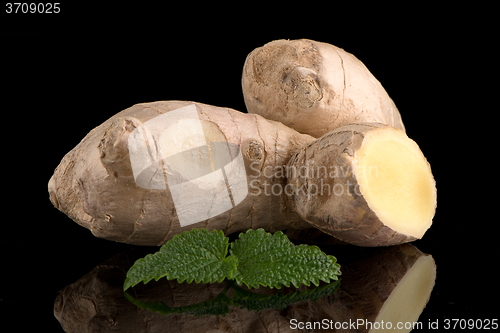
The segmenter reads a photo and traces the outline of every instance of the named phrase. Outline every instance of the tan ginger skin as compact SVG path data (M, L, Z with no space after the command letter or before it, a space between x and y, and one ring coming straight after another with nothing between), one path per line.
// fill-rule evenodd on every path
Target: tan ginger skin
M252 228L263 228L269 231L308 227L307 223L292 209L290 199L285 195L277 196L273 195L263 196L252 195L252 191L265 191L254 182L245 200L234 208L213 218L184 227L180 226L170 192L166 190L151 190L138 187L133 178L127 144L128 136L136 126L160 114L195 103L200 119L215 123L229 142L240 145L249 181L256 179L256 169L273 168L285 165L294 152L315 139L307 135L301 134L281 124L256 115L245 114L231 109L184 101L167 101L135 105L115 115L93 130L72 150L62 160L49 182L50 198L54 206L98 237L136 245L160 245L185 230L200 228L223 230L227 234ZM264 178L261 184L285 186L286 178Z
M380 83L355 56L333 45L306 39L298 40L276 40L254 50L247 56L242 75L242 85L245 102L248 112L258 114L268 119L279 121L292 128L315 137L319 137L338 127L351 123L370 122L384 123L398 129L405 130L400 115L394 103Z
M387 128L382 124L355 124L343 130L339 129L324 137L316 140L309 135L301 134L277 122L267 120L260 116L193 102L166 101L135 105L117 114L92 131L72 150L63 159L49 182L50 198L55 207L65 213L79 224L91 230L96 237L138 245L160 245L185 230L204 228L222 230L227 234L254 228L263 228L268 231L308 228L312 225L351 244L366 246L392 245L410 241L416 238L396 232L382 223L361 195L355 191L356 178L343 170L352 170L354 161L350 155L358 148L349 134L364 133L371 130ZM240 146L247 174L249 193L241 203L226 212L201 222L181 227L178 220L171 194L168 190L155 190L140 188L134 181L126 142L129 135L136 126L158 115L189 105L196 105L201 120L214 124L229 142ZM285 174L290 170L300 170L304 162L304 157L310 162L330 168L337 167L342 171L338 176L323 175L326 179L306 177L296 174ZM315 181L325 182L339 183L346 185L340 193L327 192L315 195L310 188ZM346 182L345 175L350 178L350 183ZM272 174L277 169L281 174Z
M399 112L382 86L356 57L335 46L304 39L290 41L280 40L271 42L251 52L246 59L242 79L244 98L250 114L194 102L168 101L138 104L120 112L93 130L72 150L65 156L49 181L50 198L54 206L98 237L138 245L160 245L185 230L200 228L223 230L227 234L258 227L270 231L315 227L348 243L361 246L385 246L404 243L421 238L431 224L436 205L436 187L429 165L416 143L406 137ZM239 147L242 154L248 183L248 195L242 202L223 213L201 222L181 227L170 190L152 190L136 186L127 145L129 134L155 116L195 104L201 122L216 142L221 140ZM385 177L366 177L358 171L371 162ZM336 170L334 176L292 171L318 169ZM172 142L186 134L181 131L168 132L165 137ZM167 150L177 151L184 148L171 144ZM359 191L363 186L368 192Z

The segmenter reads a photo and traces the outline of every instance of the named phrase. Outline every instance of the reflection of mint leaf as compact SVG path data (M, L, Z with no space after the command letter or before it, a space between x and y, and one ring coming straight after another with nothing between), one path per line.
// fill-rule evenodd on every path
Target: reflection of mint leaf
M206 315L224 315L228 313L231 302L226 293L229 288L228 285L220 294L213 298L203 302L186 306L171 307L162 302L158 302L154 301L150 303L138 300L133 297L126 292L124 292L126 298L137 306L142 309L147 309L165 316L174 313L181 313L192 314L197 316Z
M186 306L171 307L163 302L152 301L152 303L137 300L126 292L124 292L126 298L137 306L142 309L147 309L165 316L174 313L178 313L191 314L196 316L209 315L225 315L230 312L229 306L244 308L251 311L253 310L262 311L271 308L281 310L294 303L309 299L314 301L322 297L328 296L334 293L340 285L340 280L337 280L323 286L287 294L283 294L280 290L277 294L266 295L253 292L242 288L227 280L228 286L219 294L215 297L206 301ZM227 297L227 293L230 286L234 291L232 298Z
M337 280L340 273L340 267L336 262L336 258L325 254L317 246L301 245L295 246L280 230L274 234L267 233L262 229L254 230L250 229L245 233L241 233L236 241L231 244L230 254L228 257L229 239L221 232L193 229L174 237L161 247L160 251L137 260L127 273L127 277L124 284L124 290L141 282L146 283L153 279L157 280L165 276L169 280L176 279L180 282L212 283L217 281L221 282L225 279L235 279L239 285L245 284L249 287L257 288L261 285L279 289L283 285L289 287L291 282L297 288L301 283L309 286L311 282L318 287L320 280L328 282L332 279Z
M270 295L265 295L249 291L230 283L231 286L234 290L233 298L232 301L233 305L238 305L249 310L256 310L261 311L270 308L281 310L294 303L309 299L315 301L322 297L328 296L334 293L340 285L340 280L337 280L320 287L317 287L303 291L298 290L293 293L287 294L282 294L281 290L278 293Z
M206 283L220 282L227 277L231 278L236 268L237 263L237 259L233 256L226 257L229 245L228 238L221 232L194 229L175 236L163 246L158 252L148 255L144 258L137 260L129 270L124 285L124 290L141 282L147 283L153 279L157 280L165 276L169 280L176 279L180 282L186 281L190 284L193 280L197 283L201 282Z
M280 230L273 235L268 233L262 229L254 230L250 229L245 233L240 234L239 238L231 246L230 253L239 259L235 279L240 286L243 282L249 287L257 288L261 285L279 289L283 285L289 287L291 282L297 288L301 283L309 286L311 281L314 285L319 286L319 279L329 283L331 279L336 280L340 272L340 267L336 262L336 258L325 254L316 246L303 245L295 246Z

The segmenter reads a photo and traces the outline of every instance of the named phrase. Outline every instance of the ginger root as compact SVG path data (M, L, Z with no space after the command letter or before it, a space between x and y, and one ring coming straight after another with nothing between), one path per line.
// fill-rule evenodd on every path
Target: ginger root
M430 166L415 142L407 137L404 132L382 124L371 123L344 125L306 146L293 156L289 162L288 182L294 190L295 210L306 220L319 229L347 243L362 246L383 246L399 244L421 238L432 222L436 206L436 189Z
M287 229L301 229L313 226L346 242L362 246L383 246L399 244L420 238L431 224L436 202L436 190L430 167L416 144L401 131L383 124L369 123L343 126L318 139L255 115L193 102L166 101L136 105L119 113L89 133L79 144L63 158L49 182L50 199L56 207L98 237L138 245L161 245L178 233L195 227L222 230L225 234L259 228L272 232ZM181 119L166 129L160 127L156 136L143 129L148 120L189 106L198 117L199 130L192 130L190 120ZM194 224L183 224L180 217L201 216ZM242 157L243 172L233 165L237 155ZM213 170L225 170L224 179L215 177ZM148 138L138 143L130 138ZM151 159L154 154L163 157ZM241 181L231 183L234 177ZM131 155L142 157L134 160Z
M339 327L336 332L348 331L353 327L345 324L355 322L356 332L407 332L423 328L422 324L417 321L429 300L436 281L436 265L432 256L421 252L411 244L403 244L396 246L372 249L360 248L355 252L351 247L345 249L346 255L334 247L339 259L346 264L342 266L342 284L338 291L334 294L314 302L308 302L308 312L302 313L297 321L310 322L320 321L325 318L329 318L338 323Z
M305 39L299 40L276 40L254 50L248 55L243 69L242 82L243 93L248 112L261 115L268 119L279 121L300 132L319 137L343 125L362 122L380 122L404 131L401 117L394 103L380 83L356 57L340 48L329 44Z
M277 122L267 120L260 116L241 113L235 110L191 102L177 101L166 101L135 105L115 115L93 130L72 150L62 160L49 181L50 198L54 206L98 237L136 245L161 245L177 234L195 227L222 230L227 234L252 228L263 228L270 232L290 228L300 228L309 226L291 207L290 198L283 193L276 195L257 195L269 188L285 188L286 177L269 177L260 170L273 170L284 166L293 153L315 138L299 133ZM216 151L197 150L195 141L201 139L195 132L191 137L181 135L180 125L190 119L181 120L162 133L158 138L147 141L149 145L159 147L152 152L162 151L172 168L158 174L154 168L146 169L135 178L128 144L131 133L153 118L187 106L194 106L199 116L202 131L209 142L223 140L229 145L239 147L243 159L248 182L253 181L252 186L246 183L248 194L237 206L233 196L234 207L201 222L181 227L172 192L170 181L185 184L199 172L207 172L194 169L212 168ZM218 200L217 193L227 193L226 184L214 191L214 197L206 198L195 205L209 204ZM200 187L211 187L209 173L203 182L197 182ZM179 200L191 200L192 193L187 189ZM140 145L129 145L133 149L140 149ZM186 154L177 154L184 150Z

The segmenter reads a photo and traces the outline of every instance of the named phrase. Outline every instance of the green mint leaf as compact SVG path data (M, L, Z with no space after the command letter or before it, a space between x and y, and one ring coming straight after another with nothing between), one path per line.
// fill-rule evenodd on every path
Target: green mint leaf
M148 255L144 258L137 260L127 273L126 279L124 283L124 290L136 285L141 282L146 283L153 279L158 280L163 277L169 280L176 279L181 283L186 280L189 284L193 281L206 283L221 282L227 277L231 278L234 274L238 261L235 256L226 257L229 245L228 238L224 236L223 231L215 231L210 232L206 229L193 229L175 236L163 246L158 252Z
M336 292L340 285L340 280L337 280L320 287L317 287L303 291L298 290L293 293L287 294L282 294L281 290L277 294L265 295L253 292L243 289L232 283L228 282L234 290L232 301L232 305L243 307L249 310L254 310L261 311L270 308L281 310L294 303L309 299L315 301L322 297L329 296Z
M231 255L238 258L238 266L234 276L236 282L240 285L244 283L250 288L257 288L261 285L279 289L283 285L289 287L291 282L297 288L302 284L309 286L312 281L313 285L319 286L319 280L329 283L331 279L337 280L340 273L340 267L336 262L336 258L325 254L316 246L311 246L303 244L296 246L279 230L274 235L267 233L262 229L254 230L250 229L245 233L241 233L239 237L231 246L230 251Z

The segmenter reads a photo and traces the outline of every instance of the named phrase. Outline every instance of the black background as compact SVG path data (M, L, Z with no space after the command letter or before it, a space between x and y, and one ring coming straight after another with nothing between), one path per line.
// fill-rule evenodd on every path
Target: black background
M409 136L418 143L431 165L438 187L438 206L433 225L421 240L413 242L421 251L432 254L437 264L437 280L430 301L419 319L425 324L430 320L500 318L498 306L499 288L498 219L493 190L497 185L495 149L487 145L497 126L495 115L499 106L486 108L483 104L488 98L488 86L494 68L488 58L490 28L477 23L488 9L482 8L475 12L414 8L410 6L398 8L321 6L311 3L271 10L271 4L232 4L233 8L213 4L201 6L189 4L186 8L129 4L106 7L88 2L84 5L62 3L61 14L5 14L2 7L1 62L2 130L3 216L0 234L1 260L0 308L3 327L18 325L15 331L30 332L40 329L52 332L63 332L53 313L53 304L59 290L77 280L100 263L131 246L98 239L54 208L48 199L47 182L63 156L93 128L114 114L136 103L163 100L190 100L245 111L240 84L241 72L246 55L255 48L275 39L307 38L334 44L357 56L384 86L399 108Z

